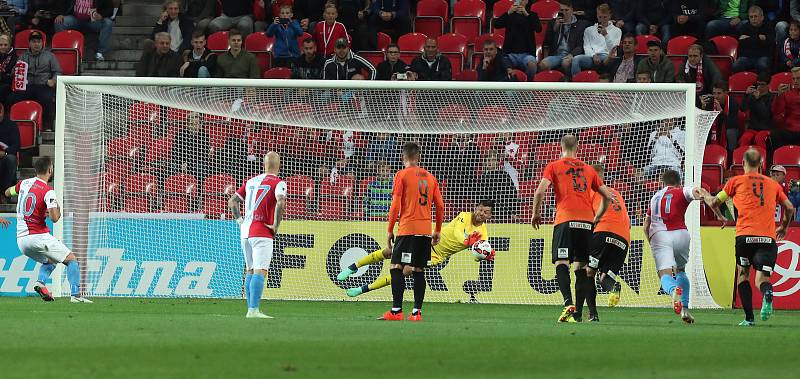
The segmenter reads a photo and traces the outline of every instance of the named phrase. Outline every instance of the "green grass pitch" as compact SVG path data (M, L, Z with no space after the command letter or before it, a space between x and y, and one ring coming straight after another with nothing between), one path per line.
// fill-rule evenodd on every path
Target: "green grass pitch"
M735 326L743 318L740 310L695 311L696 325L684 325L670 309L601 308L601 323L555 324L560 308L543 306L448 304L426 303L423 323L374 321L389 305L369 302L336 302L264 301L261 308L278 318L271 320L246 320L244 301L181 299L95 299L95 304L71 304L63 298L47 304L36 298L0 298L0 378L377 378L613 378L738 378L795 377L800 344L800 312L777 311L769 322L759 322L752 329Z

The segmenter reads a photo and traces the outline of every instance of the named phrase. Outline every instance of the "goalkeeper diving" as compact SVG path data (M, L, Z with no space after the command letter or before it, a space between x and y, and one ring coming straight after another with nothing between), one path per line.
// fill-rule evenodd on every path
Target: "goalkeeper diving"
M495 252L488 243L488 233L485 223L491 219L494 202L490 200L481 200L475 207L472 212L462 212L451 221L442 229L440 242L436 245L431 247L431 257L430 266L440 265L456 253L469 249L476 261L494 259ZM345 281L361 267L377 263L391 257L391 250L385 247L363 257L355 263L344 269L338 275L336 280ZM367 285L346 289L347 296L354 297L387 286L391 284L391 275L384 275Z

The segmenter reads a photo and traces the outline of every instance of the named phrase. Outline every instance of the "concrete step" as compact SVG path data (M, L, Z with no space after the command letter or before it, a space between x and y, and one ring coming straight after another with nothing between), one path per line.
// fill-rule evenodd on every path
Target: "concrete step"
M143 40L150 37L149 31L146 35L138 34L130 34L122 35L114 34L112 41L112 50L141 50Z
M135 77L135 70L106 70L98 69L96 70L85 70L80 74L83 76L100 76L121 77Z
M53 144L40 144L39 147L39 156L46 156L55 157L55 145Z
M40 135L42 141L40 142L43 144L55 144L55 132L41 132Z
M123 61L136 62L140 59L142 54L142 50L136 49L122 49L118 50L114 50L109 54L105 56L106 60L111 61Z
M100 62L94 61L84 62L83 67L83 71L94 70L135 70L136 61L119 61L107 60Z
M126 2L124 5L123 14L124 15L120 17L135 16L149 16L153 19L161 14L163 5L163 1L158 3L152 2L137 1L137 4L130 4Z
M140 27L147 26L151 27L154 26L158 18L158 15L154 16L140 15L142 16L126 16L118 16L114 23L114 29L115 33L119 27Z
M113 30L114 36L121 35L137 35L144 36L149 35L152 31L152 25L146 25L144 26L136 26L114 27Z
M30 167L20 167L19 169L18 167L18 172L19 178L30 178L37 175L36 174L35 169L34 169Z

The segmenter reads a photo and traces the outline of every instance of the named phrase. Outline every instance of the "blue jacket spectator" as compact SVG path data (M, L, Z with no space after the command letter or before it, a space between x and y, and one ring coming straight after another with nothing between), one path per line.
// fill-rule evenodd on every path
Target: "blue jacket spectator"
M287 60L287 64L282 66L288 67L288 60L297 59L300 55L297 39L304 34L298 20L290 20L284 24L283 19L278 19L281 21L269 25L266 31L267 36L275 37L275 40L272 52L275 60ZM277 66L281 62L275 62Z

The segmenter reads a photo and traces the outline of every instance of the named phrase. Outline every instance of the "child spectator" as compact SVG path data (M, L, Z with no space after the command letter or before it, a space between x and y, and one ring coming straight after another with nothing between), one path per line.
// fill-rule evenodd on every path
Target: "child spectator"
M789 37L785 39L779 47L780 54L778 55L782 58L779 64L779 71L786 71L790 70L794 67L800 67L800 24L796 21L792 21L789 26Z
M315 39L318 50L326 59L330 58L335 52L335 42L342 38L346 38L349 45L351 39L344 25L337 21L338 12L334 4L327 4L323 15L324 21L316 24L313 35Z
M273 23L267 29L266 34L271 37L275 37L275 42L272 52L274 57L273 62L273 66L278 67L291 67L291 62L300 55L298 45L296 40L304 34L298 21L292 19L293 16L291 6L285 5L280 8L280 17L275 17Z

